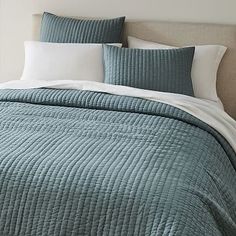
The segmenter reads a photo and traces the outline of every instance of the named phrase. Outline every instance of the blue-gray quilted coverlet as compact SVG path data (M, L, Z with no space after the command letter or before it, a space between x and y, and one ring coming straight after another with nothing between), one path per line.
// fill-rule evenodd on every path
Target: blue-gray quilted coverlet
M70 90L37 89L33 90L0 90L0 236L39 236L44 235L69 236L92 235L177 236L216 236L225 235L232 236L236 235L236 154L222 136L206 124L183 111L166 104L130 97L118 96L94 92Z

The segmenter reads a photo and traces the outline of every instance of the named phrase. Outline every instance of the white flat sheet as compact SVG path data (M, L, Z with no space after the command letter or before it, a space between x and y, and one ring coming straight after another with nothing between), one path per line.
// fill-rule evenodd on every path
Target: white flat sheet
M87 90L90 91L103 92L116 95L121 95L141 98L149 100L156 101L168 104L178 108L196 117L209 125L223 135L230 144L236 153L236 121L232 118L225 112L214 104L210 102L196 98L184 95L169 93L160 92L148 90L138 89L130 87L113 85L88 81L63 80L57 81L35 81L31 80L27 81L16 80L0 84L0 89L21 89L44 88L69 89Z

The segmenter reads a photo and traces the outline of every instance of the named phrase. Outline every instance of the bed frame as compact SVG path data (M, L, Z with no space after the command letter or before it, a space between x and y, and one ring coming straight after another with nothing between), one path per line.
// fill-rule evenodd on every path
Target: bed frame
M236 120L236 25L205 24L199 23L162 22L156 21L127 21L125 24L125 32L123 41L124 45L127 45L126 38L127 40L127 35L134 36L146 40L178 46L188 45L215 44L223 45L229 47L220 65L217 82L217 92L223 103L226 111ZM33 17L32 39L35 40L39 39L40 26L42 15L36 13Z

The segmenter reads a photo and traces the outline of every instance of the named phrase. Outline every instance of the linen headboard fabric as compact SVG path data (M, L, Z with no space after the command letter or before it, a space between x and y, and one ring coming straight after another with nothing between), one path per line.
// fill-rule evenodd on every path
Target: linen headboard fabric
M226 46L228 49L220 65L217 78L217 91L220 98L224 105L226 111L236 120L236 25L207 24L199 23L164 22L158 21L142 21L128 20L125 24L125 30L123 40L124 45L127 45L127 35L132 36L146 40L176 46L199 45L215 44ZM32 40L39 40L40 25L42 16L41 14L34 14L33 19ZM80 18L79 16L74 18Z

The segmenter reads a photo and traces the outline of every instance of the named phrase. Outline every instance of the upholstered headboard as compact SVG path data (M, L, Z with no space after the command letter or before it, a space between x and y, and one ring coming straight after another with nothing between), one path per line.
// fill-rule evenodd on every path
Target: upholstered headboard
M124 44L126 44L126 39L127 35L134 36L146 40L167 44L179 46L187 45L214 44L219 44L229 47L222 61L218 72L217 87L218 94L222 101L226 110L232 117L236 119L236 25L203 24L197 23L162 22L151 21L127 21L125 25ZM33 24L32 39L37 40L39 39L40 25L42 15L38 14L33 16Z

